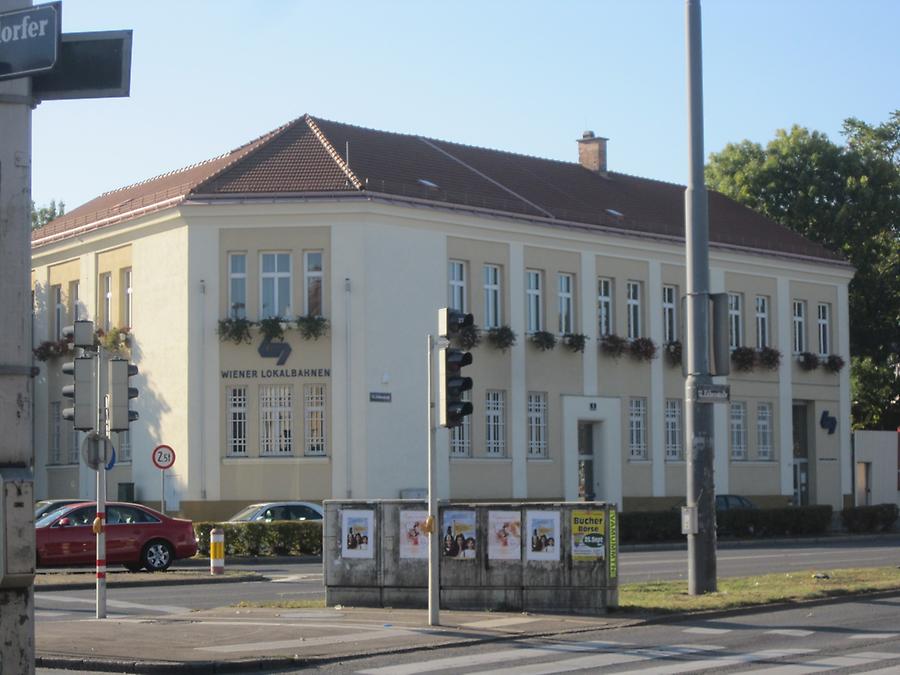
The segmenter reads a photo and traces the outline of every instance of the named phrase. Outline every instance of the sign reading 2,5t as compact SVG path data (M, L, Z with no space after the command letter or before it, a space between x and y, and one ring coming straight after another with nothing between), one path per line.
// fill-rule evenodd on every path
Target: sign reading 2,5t
M161 470L169 469L175 463L175 452L169 445L157 445L152 452L152 460L154 465Z

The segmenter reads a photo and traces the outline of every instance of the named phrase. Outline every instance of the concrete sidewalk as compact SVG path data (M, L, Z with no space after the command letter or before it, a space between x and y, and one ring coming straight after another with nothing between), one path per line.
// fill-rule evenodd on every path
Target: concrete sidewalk
M266 672L281 668L305 666L378 654L398 653L469 643L564 634L639 624L641 619L602 616L584 617L514 613L442 611L440 627L428 627L428 610L337 608L299 610L222 608L179 615L109 618L100 620L62 619L38 622L36 633L37 667L137 673L179 673Z

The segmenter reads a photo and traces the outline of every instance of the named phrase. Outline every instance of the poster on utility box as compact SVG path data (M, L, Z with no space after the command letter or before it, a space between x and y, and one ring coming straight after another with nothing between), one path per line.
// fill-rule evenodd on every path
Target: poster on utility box
M605 531L604 512L598 511L575 510L571 512L572 552L572 558L576 561L591 561L603 559L605 554Z

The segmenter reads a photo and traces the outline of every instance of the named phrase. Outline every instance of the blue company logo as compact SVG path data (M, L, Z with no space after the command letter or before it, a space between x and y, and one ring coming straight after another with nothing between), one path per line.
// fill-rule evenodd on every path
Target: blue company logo
M825 428L830 436L836 432L837 418L829 415L829 411L824 409L820 418L820 425L824 430Z
M282 365L286 362L292 351L291 347L288 343L280 341L273 343L269 337L265 337L259 346L258 351L259 355L264 358L278 358L276 365Z

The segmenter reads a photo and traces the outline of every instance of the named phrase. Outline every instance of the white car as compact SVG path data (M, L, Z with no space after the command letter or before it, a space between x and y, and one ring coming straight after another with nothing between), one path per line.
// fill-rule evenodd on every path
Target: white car
M285 501L283 502L272 502L252 504L246 507L230 518L228 522L268 522L282 520L311 520L321 521L325 515L322 506L316 503L301 501Z

